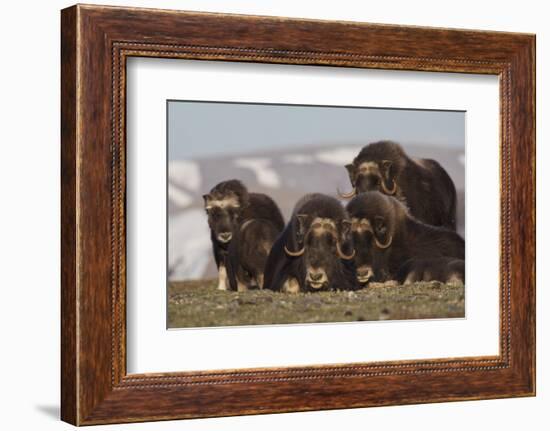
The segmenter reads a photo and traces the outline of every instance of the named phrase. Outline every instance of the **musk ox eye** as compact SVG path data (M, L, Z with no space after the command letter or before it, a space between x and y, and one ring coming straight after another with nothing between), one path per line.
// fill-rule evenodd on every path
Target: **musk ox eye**
M383 217L381 216L376 216L374 220L374 229L377 235L385 235L387 231L387 226L385 221Z

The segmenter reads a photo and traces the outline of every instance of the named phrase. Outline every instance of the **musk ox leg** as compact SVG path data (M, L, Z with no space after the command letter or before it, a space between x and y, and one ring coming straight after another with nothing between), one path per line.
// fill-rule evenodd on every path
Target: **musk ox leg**
M462 275L457 273L453 273L455 274L451 274L447 280L446 283L453 286L460 286L464 284L464 280Z
M388 281L374 282L369 282L367 286L367 288L377 288L396 287L400 285L400 283L396 280L386 280Z
M256 277L256 282L257 286L259 289L263 289L264 283L264 275L263 273L259 273Z
M422 278L420 281L428 282L435 281L440 281L437 279L442 278L434 274L431 269L426 269L423 274Z
M465 264L464 260L455 260L448 263L448 273L449 275L447 279L447 283L456 286L465 284Z
M449 264L448 272L447 283L456 286L460 286L465 284L465 262L462 260L456 260Z
M297 279L293 277L289 277L285 282L283 285L282 290L283 292L297 294L295 293L299 293L300 289L299 283Z
M422 281L422 278L420 274L419 275L417 271L411 271L406 277L403 283L405 285L411 285L417 282Z
M220 265L218 269L218 290L228 290L228 284L227 273L225 265Z
M248 285L237 279L237 291L240 292L244 292L248 291Z

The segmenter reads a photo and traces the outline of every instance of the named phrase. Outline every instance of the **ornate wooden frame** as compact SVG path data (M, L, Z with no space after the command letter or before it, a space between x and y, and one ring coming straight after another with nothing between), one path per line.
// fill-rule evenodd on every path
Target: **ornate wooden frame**
M373 406L535 395L535 35L276 18L80 5L62 10L62 94L62 182L62 373L61 419L76 425ZM125 364L125 66L127 57L136 56L351 67L492 74L500 76L501 136L501 295L500 355L493 357L469 357L432 360L350 364L280 368L127 375Z

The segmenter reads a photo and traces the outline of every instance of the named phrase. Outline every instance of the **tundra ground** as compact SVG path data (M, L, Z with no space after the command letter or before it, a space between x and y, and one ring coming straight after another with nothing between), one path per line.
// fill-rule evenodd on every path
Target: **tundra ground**
M464 285L448 285L437 282L421 283L405 286L372 285L367 288L352 292L324 292L288 294L263 290L251 290L247 292L220 291L216 289L217 281L213 280L198 281L170 282L168 290L168 328L176 328L271 324L365 321L464 317Z

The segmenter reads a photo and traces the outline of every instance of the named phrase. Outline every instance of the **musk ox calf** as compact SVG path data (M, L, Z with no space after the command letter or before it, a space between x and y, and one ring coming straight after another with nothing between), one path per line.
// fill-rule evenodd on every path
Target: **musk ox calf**
M317 193L304 196L296 205L289 223L273 245L266 264L264 288L294 293L301 291L336 290L352 290L359 287L356 281L353 261L354 253L350 241L350 222L345 210L338 200L332 197Z
M223 290L228 289L242 291L254 286L263 287L264 268L267 257L273 243L284 227L284 220L278 207L272 199L265 194L255 193L249 193L244 185L239 180L229 180L218 184L207 194L203 196L205 209L207 213L210 230L214 256L219 276L218 289Z
M369 281L382 282L392 280L405 281L410 272L412 280L414 271L420 271L421 267L430 267L430 271L423 272L423 274L433 274L432 280L443 278L438 281L446 281L454 275L455 264L449 266L450 261L438 260L442 258L464 260L464 240L455 232L449 229L427 225L412 216L405 205L393 197L377 192L365 192L357 195L347 204L347 210L351 219L351 231L355 252L355 263L358 282L365 286ZM405 263L410 266L402 268ZM449 269L445 272L443 265ZM458 277L461 271L457 271Z
M377 191L396 198L407 206L414 217L428 224L456 230L456 190L453 182L442 166L434 160L428 159L416 159L410 158L399 144L389 141L382 141L367 145L360 151L351 164L345 166L348 172L352 187L352 191L348 193L339 193L343 198L350 198L365 191Z

